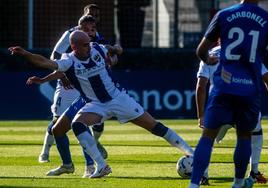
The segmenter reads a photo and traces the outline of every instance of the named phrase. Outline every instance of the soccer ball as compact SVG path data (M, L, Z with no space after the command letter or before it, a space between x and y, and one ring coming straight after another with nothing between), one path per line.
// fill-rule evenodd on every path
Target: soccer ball
M182 178L190 178L192 172L193 166L193 156L188 156L188 155L186 156L182 156L178 161L176 166L177 172Z

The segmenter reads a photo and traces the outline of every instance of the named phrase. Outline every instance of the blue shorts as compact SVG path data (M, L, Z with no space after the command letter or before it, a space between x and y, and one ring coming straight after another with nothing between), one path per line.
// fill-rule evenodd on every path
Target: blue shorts
M245 131L251 131L257 126L260 109L261 97L259 96L253 97L241 96L229 94L220 94L218 95L210 95L208 101L207 106L205 112L205 117L204 119L205 127L211 129L218 129L223 125L228 124L235 125L238 130Z
M86 104L86 102L81 96L76 99L74 101L71 105L71 106L68 107L63 114L63 115L67 116L70 120L71 122L75 116L80 109Z

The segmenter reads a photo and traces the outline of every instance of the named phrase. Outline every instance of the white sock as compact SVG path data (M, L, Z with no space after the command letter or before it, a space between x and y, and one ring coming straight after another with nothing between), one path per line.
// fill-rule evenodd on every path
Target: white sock
M258 171L258 167L261 154L263 142L263 135L252 135L252 141L251 139L252 149L252 153L250 162L251 166L251 171L253 171L255 173L259 172Z
M190 184L189 188L199 188L199 185L191 183Z
M186 154L189 155L193 155L194 152L192 148L178 135L177 134L176 132L170 129L168 129L167 133L162 137L169 142L172 146L176 147L182 151Z
M97 148L95 140L87 131L86 131L77 136L77 140L78 139L80 144L88 155L96 162L97 166L97 168L101 168L107 165L105 161L101 155L98 149Z
M50 149L54 142L54 136L49 134L47 131L44 138L43 146L41 154L48 154L49 156Z

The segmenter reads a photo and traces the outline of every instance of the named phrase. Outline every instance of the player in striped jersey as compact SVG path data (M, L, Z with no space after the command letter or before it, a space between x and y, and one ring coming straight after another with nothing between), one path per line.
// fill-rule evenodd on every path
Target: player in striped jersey
M209 93L213 87L213 76L219 64L213 65L208 65L201 61L199 65L199 69L197 73L196 97L197 114L198 116L199 127L204 128L204 115L205 103L207 92L207 87L208 81L210 86ZM257 183L267 183L267 179L260 173L258 168L263 142L263 136L261 124L261 112L260 114L258 123L252 134L252 138L251 143L252 147L251 164L251 170L249 175L252 176ZM220 143L229 128L233 127L230 125L224 125L220 130L215 140L218 143ZM262 73L264 82L267 87L268 84L268 71L264 65L262 65ZM220 45L210 50L209 54L212 56L219 57L220 55ZM201 180L201 184L208 184L208 179L202 178Z
M93 178L105 176L111 173L111 169L103 159L96 147L95 141L87 131L86 126L96 124L112 117L116 117L120 123L131 122L149 131L154 135L162 137L173 146L183 151L185 154L192 155L194 150L179 136L175 132L153 118L149 113L145 112L142 107L121 88L119 84L112 79L110 70L107 67L105 60L107 58L107 54L120 53L120 49L109 46L106 46L107 50L103 46L96 43L91 43L89 47L90 38L83 31L76 31L71 34L70 41L73 51L60 60L54 61L49 60L40 55L32 54L19 47L10 47L9 49L13 55L21 55L34 65L54 70L63 71L71 81L75 88L80 91L81 96L88 102L76 115L72 123L72 128L80 144L89 155L93 158L96 163L96 171L89 177Z
M63 162L61 166L48 172L47 175L51 176L60 175L63 173L70 173L74 171L73 163L72 162L69 147L69 142L66 133L70 128L71 120L73 119L74 115L75 108L80 109L84 104L79 100L78 103L71 106L71 108L61 120L61 121L57 123L53 123L54 127L50 126L46 135L43 149L43 153L39 156L39 161L43 161L48 158L49 146L53 143L45 142L54 139L50 138L53 131L53 136L55 137L57 146L58 149ZM54 98L54 102L52 110L57 118L65 111L80 94L76 89L65 89L61 82L58 82ZM96 32L96 23L94 18L89 15L85 15L80 18L78 25L75 30L82 30L86 32L89 36L92 36L92 40L98 42L104 42L103 38L97 37ZM59 54L59 52L63 53L65 50L68 52L70 48L71 50L69 41L64 38L69 37L71 30L67 31L69 32L65 32L63 36L54 49L53 54ZM55 72L44 78L33 77L29 78L27 82L28 84L37 83L42 83L53 80L57 77L64 77L65 75L59 72ZM94 163L90 157L85 153L84 153L86 160L86 165L85 172L83 177L87 177L91 175L92 172L94 172ZM95 139L99 140L98 139L103 130L103 124L99 126L95 125L94 124L93 129ZM101 152L104 158L107 158L107 153L105 149L98 143L98 148ZM116 55L112 60L113 62L117 60Z
M63 76L58 82L54 96L54 101L51 107L51 110L53 115L53 119L49 125L46 134L44 138L44 142L42 150L39 156L39 162L41 163L49 161L49 153L50 149L54 142L54 138L51 131L52 127L55 123L57 119L70 105L79 95L79 94L75 89L69 88L69 83L67 78ZM96 31L96 25L100 18L100 8L95 4L90 4L84 7L84 16L81 17L78 25L70 29L64 33L57 43L51 55L51 59L60 59L62 54L71 51L69 41L69 37L72 32L76 30L82 30L86 32L93 37L93 41L103 44L107 43L101 34ZM92 129L97 139L99 138L103 131L103 125L98 127L94 126ZM100 143L98 143L98 147L102 150L104 155L107 155L107 153ZM95 20L90 19L85 17L89 15L93 15ZM46 81L51 78L47 77L42 81ZM33 78L31 78L29 82L30 84ZM66 87L67 89L63 88ZM39 82L39 80L36 81Z

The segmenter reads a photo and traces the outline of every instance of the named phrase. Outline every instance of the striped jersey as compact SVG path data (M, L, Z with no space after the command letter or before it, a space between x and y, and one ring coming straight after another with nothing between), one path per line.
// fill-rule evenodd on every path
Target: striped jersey
M63 71L74 86L80 93L81 95L87 102L92 101L97 101L103 103L107 102L113 99L119 95L121 91L120 85L112 79L111 71L107 65L106 66L105 60L107 56L107 50L104 46L94 42L89 44L91 45L90 55L88 59L84 61L79 60L74 54L73 52L66 54L64 54L61 60L57 60L56 62L58 65L58 71Z

